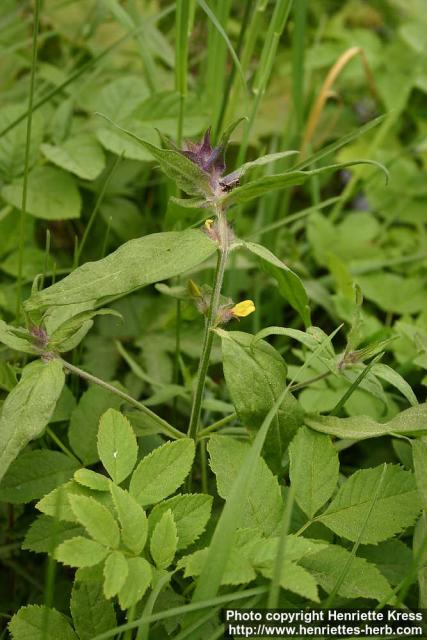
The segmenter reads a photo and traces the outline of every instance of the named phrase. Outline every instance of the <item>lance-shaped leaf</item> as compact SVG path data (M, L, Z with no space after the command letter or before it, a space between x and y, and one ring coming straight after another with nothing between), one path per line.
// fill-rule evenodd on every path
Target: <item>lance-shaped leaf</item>
M153 234L127 242L114 252L101 260L82 265L62 280L39 292L34 293L25 303L26 310L30 311L56 305L63 305L93 301L101 301L107 298L124 295L138 288L170 278L196 266L211 256L216 250L216 244L199 230L190 229L182 232L167 232Z
M379 163L369 160L359 160L345 163L338 163L312 170L302 171L300 170L271 175L256 179L234 189L222 197L222 203L228 206L232 204L242 204L248 202L254 198L258 198L267 193L277 190L293 186L303 185L310 177L339 170L351 166L362 164L372 165L382 170L388 176L387 170Z
M50 420L63 387L65 378L61 363L57 360L50 360L49 362L35 361L25 367L20 381L16 387L10 392L3 405L0 417L0 481L12 462L23 448L33 439L41 435Z
M289 267L266 248L256 243L240 241L237 245L247 249L258 258L263 269L268 273L274 277L278 284L278 289L280 293L300 315L307 328L311 324L307 293L300 279Z
M123 128L105 116L101 116L108 120L115 127L139 143L144 149L148 151L153 158L159 162L161 170L171 179L172 179L181 190L190 195L199 196L211 196L212 192L209 174L203 170L196 164L177 150L160 148L141 138L135 134L128 130Z
M317 431L341 438L359 440L387 435L423 436L427 435L427 403L423 403L409 408L401 412L389 421L381 423L368 416L356 416L345 418L341 418L333 416L324 416L312 414L307 414L304 420L305 424Z

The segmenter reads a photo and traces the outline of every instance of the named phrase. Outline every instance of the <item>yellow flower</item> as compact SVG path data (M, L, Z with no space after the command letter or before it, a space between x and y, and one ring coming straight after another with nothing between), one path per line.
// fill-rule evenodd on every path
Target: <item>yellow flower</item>
M214 219L212 218L210 218L206 220L204 224L205 227L208 231L212 229L211 228L214 222Z
M231 312L234 317L246 317L255 311L255 306L253 300L245 300L238 303L232 307Z

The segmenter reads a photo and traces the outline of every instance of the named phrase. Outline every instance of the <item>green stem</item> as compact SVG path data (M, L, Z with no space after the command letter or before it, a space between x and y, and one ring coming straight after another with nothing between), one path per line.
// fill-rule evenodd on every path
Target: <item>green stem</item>
M224 426L228 425L231 422L237 419L237 413L233 413L228 415L215 422L209 426L199 431L198 436L202 437L210 433L218 430Z
M153 611L154 606L160 593L166 585L170 582L172 575L171 573L165 573L162 577L158 579L155 586L151 592L146 602L144 609L142 613L142 617L147 617L151 615ZM136 640L148 640L149 637L150 623L148 622L139 627L136 637Z
M202 401L214 335L213 331L218 311L221 292L229 250L228 229L226 217L223 211L218 211L218 218L220 242L216 272L214 277L213 290L208 316L205 325L204 339L201 357L198 370L196 388L193 398L191 414L188 432L189 437L195 438L197 434L200 418Z
M22 287L24 254L25 234L25 227L27 200L27 194L31 138L33 107L34 99L35 77L37 58L37 41L39 26L40 0L36 0L34 11L34 21L32 45L32 59L31 66L30 85L28 101L28 112L26 134L23 186L21 208L19 226L19 241L18 268L16 302L16 316L19 317L21 306Z
M135 615L136 605L134 605L128 609L126 618L128 623L132 623L135 619ZM132 640L132 629L127 629L123 635L123 640Z
M122 153L116 157L116 158L106 176L99 194L96 201L87 225L86 226L81 242L76 251L75 260L75 267L78 267L83 250L102 202L104 198L107 188L115 170L123 157L123 153Z
M146 415L158 425L160 430L165 434L174 439L184 438L184 434L172 426L156 414L143 404L122 390L91 374L75 366L60 358L64 368L86 380L104 388L114 394L120 397Z
M64 453L74 461L77 461L78 465L82 464L81 460L68 449L57 436L54 432L50 427L46 427L46 432L50 437Z

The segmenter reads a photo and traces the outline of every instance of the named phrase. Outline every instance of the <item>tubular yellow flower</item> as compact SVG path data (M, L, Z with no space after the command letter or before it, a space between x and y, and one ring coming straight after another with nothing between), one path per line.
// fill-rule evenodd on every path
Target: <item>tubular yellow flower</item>
M214 222L214 219L212 218L210 218L205 221L204 225L207 230L211 230L212 226Z
M231 308L231 313L233 317L246 317L255 311L255 303L251 300L245 300L238 303Z

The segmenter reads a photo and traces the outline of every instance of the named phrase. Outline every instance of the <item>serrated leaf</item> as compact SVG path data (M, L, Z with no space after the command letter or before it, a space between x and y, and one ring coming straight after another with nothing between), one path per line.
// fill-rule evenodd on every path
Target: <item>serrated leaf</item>
M339 461L337 453L329 437L306 428L302 427L298 431L289 448L290 466L290 476L291 484L295 487L295 500L310 520L332 495L337 485L339 472Z
M170 495L179 488L190 471L195 452L194 441L188 437L173 442L169 442L154 450L139 463L132 476L130 484L130 494L143 506L156 503Z
M137 555L141 553L145 546L148 532L148 526L147 517L144 510L132 496L126 491L112 484L110 490L120 523L122 540L126 547Z
M314 602L320 602L317 585L315 578L304 568L294 562L289 561L285 561L283 565L280 577L280 584L282 588L290 591L302 597ZM273 573L272 569L264 569L260 572L265 576L271 580Z
M71 626L63 615L54 609L43 606L29 605L20 609L12 618L8 625L13 640L60 640L79 640Z
M252 335L241 332L217 330L221 339L224 375L229 392L242 424L254 431L258 429L274 401L278 398L286 383L287 366L280 355L269 343L259 340L254 344ZM302 422L303 415L297 401L289 394L273 420L264 448L265 456L274 472L280 472L286 448Z
M108 509L101 504L95 499L90 497L74 495L70 495L69 500L73 511L77 519L84 527L88 533L93 539L101 544L114 549L119 545L120 535L118 525Z
M124 584L118 595L120 607L125 610L137 603L144 595L151 583L152 577L152 570L150 564L144 558L136 557L136 558L127 558L128 568L128 574Z
M25 503L40 498L51 491L57 486L69 480L80 464L61 452L46 450L33 450L21 454L11 465L3 478L0 487L0 500L16 504Z
M75 481L84 486L97 491L101 491L105 492L110 490L110 480L105 476L99 473L92 471L88 469L79 469L74 473L74 477Z
M33 551L37 553L45 553L52 554L57 546L66 540L73 538L84 533L83 529L80 525L73 523L60 521L50 516L42 515L36 518L29 527L21 548Z
M114 409L110 409L101 416L101 418L98 432L97 445L99 456L104 467L116 484L120 484L132 471L137 459L138 447L136 437L132 428L128 420L120 413Z
M73 620L74 626L79 635L80 640L90 640L94 637L115 627L117 622L113 604L107 600L104 596L101 584L97 582L83 582L75 581L72 590L70 604L70 608Z
M123 400L115 394L94 384L88 388L81 397L78 404L72 413L70 423L68 435L71 446L73 450L86 465L92 464L98 461L99 457L97 447L97 437L100 417L110 408L119 409L123 402Z
M372 508L372 498L375 494L383 469L382 465L374 468L358 470L341 487L328 508L318 519L322 523L339 535L353 541L358 540L362 543L375 543L390 538L415 522L420 510L420 504L413 474L395 465L388 465L375 503ZM365 524L360 539L361 527L370 511L370 515Z
M104 593L106 598L111 598L118 594L118 593L122 588L126 580L128 573L128 565L127 560L123 553L119 551L114 551L109 554L105 562L104 569Z
M108 549L97 542L81 536L77 536L60 544L55 551L55 558L63 564L78 568L83 567L88 567L96 565L104 559L108 553Z
M244 504L242 520L237 526L255 528L266 535L271 535L278 525L282 514L283 505L279 483L268 467L264 460L260 458L252 472L248 497ZM217 487L219 495L226 500L242 465L249 449L249 445L238 441L230 437L214 435L209 440L208 449L210 456L210 465L216 476Z
M381 423L368 416L362 415L345 418L340 418L333 416L322 416L314 414L306 414L304 421L306 425L315 430L341 438L359 440L387 435L391 435L396 434L410 436L422 436L427 435L427 402L407 409L401 412L389 421Z
M400 540L395 539L382 542L377 545L360 546L357 552L358 556L365 558L370 563L375 565L392 586L396 586L410 574L411 567L413 560L413 555L410 548Z
M191 229L181 232L173 231L153 234L129 241L107 257L97 261L88 263L77 268L72 273L53 285L34 294L24 303L27 311L46 308L52 305L61 305L103 300L109 297L123 295L141 287L170 278L193 268L214 254L217 248L215 243L199 230Z
M184 494L175 496L167 500L162 501L153 508L148 519L149 530L152 531L165 512L170 509L172 513L177 529L178 541L177 549L181 550L192 544L201 534L204 530L211 513L212 503L212 496L201 494Z
M159 521L155 526L151 536L150 545L150 553L156 565L159 569L166 569L172 562L175 556L178 542L177 529L171 510L169 508L161 517Z
M35 505L38 510L59 520L77 522L77 519L71 507L69 500L70 495L81 495L90 497L94 495L88 488L73 481L70 481L56 488L45 496ZM101 496L105 495L97 493Z
M40 436L43 432L53 413L57 401L64 385L65 378L62 366L59 360L54 359L46 363L39 360L31 363L24 367L22 376L19 382L8 395L2 407L0 417L0 481L10 465L20 452L31 440Z
M105 158L101 147L93 135L85 133L81 133L67 140L62 144L57 146L49 144L41 144L41 150L48 160L54 164L67 171L72 173L85 180L94 180L103 170L105 166Z
M256 243L250 242L241 242L241 246L245 248L258 258L263 269L272 276L277 282L279 292L300 315L306 327L311 325L309 301L306 291L302 282L298 276L289 267L266 248Z
M331 545L324 549L301 559L300 564L311 573L319 584L326 592L330 592L335 586L345 567L348 568L344 579L338 590L338 594L345 598L367 598L381 601L390 595L391 588L386 579L373 564L368 563L364 558L353 556L351 564L347 566L351 552L337 545Z
M34 169L28 174L27 199L27 212L37 218L48 220L59 220L79 218L81 209L81 197L75 181L69 173L49 166L41 166ZM20 210L22 203L23 180L19 180L3 187L2 196L6 202Z

